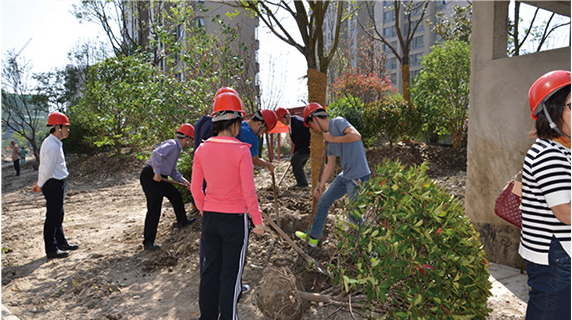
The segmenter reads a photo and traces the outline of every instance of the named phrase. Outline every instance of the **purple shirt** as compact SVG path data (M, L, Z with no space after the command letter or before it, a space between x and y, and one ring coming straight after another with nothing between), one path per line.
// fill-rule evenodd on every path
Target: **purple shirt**
M154 173L163 175L170 176L177 181L184 182L185 180L181 173L177 169L177 163L179 156L183 150L181 143L178 139L169 139L160 144L156 149L154 149L150 158L147 162L153 169Z

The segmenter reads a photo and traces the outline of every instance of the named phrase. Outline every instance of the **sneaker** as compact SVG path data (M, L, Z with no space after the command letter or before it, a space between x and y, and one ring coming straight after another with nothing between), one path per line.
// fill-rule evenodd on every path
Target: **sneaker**
M295 234L297 237L305 241L307 236L308 235L304 232L300 231L296 231ZM310 236L309 239L309 245L312 247L317 247L319 239L315 239Z

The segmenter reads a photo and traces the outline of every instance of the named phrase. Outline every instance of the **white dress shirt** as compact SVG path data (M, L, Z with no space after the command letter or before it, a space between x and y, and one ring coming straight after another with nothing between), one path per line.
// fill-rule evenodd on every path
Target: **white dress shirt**
M64 153L62 148L63 144L57 137L52 134L50 134L43 142L40 149L40 165L38 171L38 179L37 186L43 187L46 181L52 178L60 180L64 179L69 175L66 165Z

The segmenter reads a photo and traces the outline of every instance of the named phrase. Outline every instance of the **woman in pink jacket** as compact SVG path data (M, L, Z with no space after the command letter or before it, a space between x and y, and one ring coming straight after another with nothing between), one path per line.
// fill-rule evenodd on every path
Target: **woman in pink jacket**
M195 152L193 165L191 189L196 206L202 214L202 230L201 239L205 253L206 261L200 284L199 301L201 315L199 320L238 320L236 305L241 289L241 279L248 243L248 212L255 226L253 230L257 235L263 235L264 229L253 177L253 166L248 144L241 142L234 137L239 133L244 112L239 97L231 93L223 93L217 97L214 103L213 122L213 136L201 144ZM203 178L207 183L207 190L203 193Z

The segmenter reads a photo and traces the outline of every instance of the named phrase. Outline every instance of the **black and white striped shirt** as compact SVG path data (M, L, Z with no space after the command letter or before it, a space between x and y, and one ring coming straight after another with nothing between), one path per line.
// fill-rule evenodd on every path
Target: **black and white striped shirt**
M570 256L571 253L571 226L565 224L558 220L550 208L562 204L571 203L571 150L557 142L552 140L537 139L526 155L523 167L522 210L522 227L519 254L526 260L543 265L548 265L548 253L552 235L557 238Z

